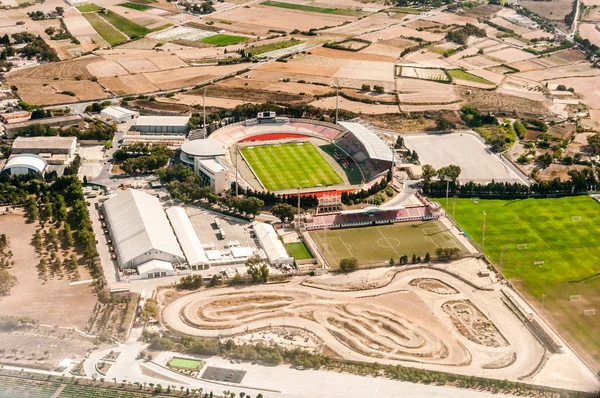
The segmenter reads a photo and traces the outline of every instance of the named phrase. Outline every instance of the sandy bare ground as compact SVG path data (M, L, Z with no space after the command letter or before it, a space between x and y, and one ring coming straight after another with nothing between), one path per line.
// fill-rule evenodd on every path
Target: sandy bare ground
M207 96L205 100L206 106L229 109L234 108L245 103L249 103L249 101L244 101L232 99L220 98L216 98ZM203 97L194 95L177 94L174 98L177 99L179 104L192 105L203 105Z
M512 76L507 78L502 82L497 90L497 92L511 95L537 101L543 101L547 98L543 93L543 86L536 82L529 81Z
M322 66L312 66L304 64L292 63L282 63L275 62L271 63L268 63L255 68L256 70L272 72L288 73L295 74L310 75L332 77L337 72L339 68Z
M355 101L352 101L339 97L339 108L358 113L373 114L379 114L394 113L399 111L398 105L381 105L367 104ZM335 104L336 100L335 97L328 97L311 102L310 105L327 109L335 109Z
M389 56L381 54L375 54L360 52L353 52L331 49L323 47L318 47L310 50L311 54L315 56L327 57L341 59L361 61L365 61L382 62L386 63L395 62L397 58L392 56Z
M596 24L579 24L579 33L582 38L587 39L592 43L596 45L600 45L600 32L596 28Z
M447 13L441 12L443 13L438 13L431 17L425 19L428 21L432 21L440 23L444 25L449 25L454 24L461 25L465 25L468 23L478 25L478 22L476 18L474 18Z
M343 37L360 35L387 28L392 25L398 23L398 20L389 18L385 13L377 13L347 25L337 27L321 31L321 35L330 35ZM334 6L339 8L339 5Z
M397 91L402 105L406 104L413 105L428 105L449 103L457 101L453 86L449 84L438 83L430 81L406 78L399 78L401 79L396 79Z
M375 42L379 40L384 40L396 38L403 36L406 37L415 37L420 38L427 41L437 41L441 40L445 35L426 31L420 31L403 26L398 26L384 31L372 33L361 36L360 38L368 40Z
M542 70L537 71L517 73L515 75L529 80L540 81L552 80L571 77L591 77L600 75L600 70L592 67L589 63L580 63Z
M309 330L327 346L343 358L388 364L400 363L404 365L480 376L483 368L516 352L516 361L501 368L484 370L486 377L514 380L526 375L536 367L544 354L544 349L501 301L500 285L488 285L493 291L479 291L449 275L432 269L405 271L391 277L376 270L362 271L349 275L329 275L308 279L303 283L298 279L288 284L206 290L187 295L172 302L163 310L162 321L179 332L203 336L250 335L258 329L284 325ZM482 311L482 316L495 326L506 340L506 345L489 346L468 338L463 333L471 329L468 325L457 323L442 308L448 301L466 300ZM576 360L568 372L552 373L542 371L538 376L541 384L588 390L597 386L594 376ZM439 281L459 293L445 294L411 285L411 281L423 278ZM339 291L345 284L353 284L344 278L353 278L356 284L364 285L365 281L380 278L385 279L382 287L359 291ZM556 356L557 361L572 361L573 356ZM457 268L470 273L472 267Z

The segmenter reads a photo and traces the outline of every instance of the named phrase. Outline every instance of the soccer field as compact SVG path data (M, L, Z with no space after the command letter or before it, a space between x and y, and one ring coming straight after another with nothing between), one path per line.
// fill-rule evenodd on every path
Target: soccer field
M430 221L428 222L406 223L334 230L310 232L310 235L326 258L330 266L337 266L342 258L355 257L362 264L382 263L389 261L392 257L397 264L400 256L408 255L410 259L414 253L423 259L428 251L434 259L436 248L458 247L466 254L466 249L440 221Z
M486 211L485 252L492 261L501 267L504 274L533 299L539 310L544 296L544 313L576 350L598 370L600 365L600 205L588 196L566 198L511 200L479 200L478 204L468 199L456 199L455 214L458 223L470 236L476 244L480 244L482 235L483 211ZM597 314L593 316L584 316L585 309L595 309ZM570 301L570 295L581 295L581 301Z
M169 364L171 367L183 369L193 369L191 370L199 369L203 366L204 362L203 361L184 358L174 357L170 360Z
M265 188L272 191L295 188L333 185L345 182L312 143L307 142L282 144L254 146L241 148L241 153Z

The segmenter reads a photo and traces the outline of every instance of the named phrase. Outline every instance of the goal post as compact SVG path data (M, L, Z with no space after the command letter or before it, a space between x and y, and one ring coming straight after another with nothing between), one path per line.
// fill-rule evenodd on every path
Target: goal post
M581 295L570 295L569 300L572 301L581 301Z
M520 250L527 249L527 244L517 244L516 248Z
M535 266L540 266L540 268L543 264L544 266L545 261L536 261L532 264Z
M588 309L584 310L584 315L587 316L592 316L596 314L596 313L595 309Z
M572 216L572 221L581 221L582 219L582 217L580 216Z

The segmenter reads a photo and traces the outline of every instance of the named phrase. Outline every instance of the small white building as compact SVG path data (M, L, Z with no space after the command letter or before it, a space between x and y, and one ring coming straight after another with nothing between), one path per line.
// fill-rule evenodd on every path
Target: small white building
M43 175L46 169L48 164L45 159L38 155L32 154L19 154L15 155L12 155L7 162L1 172L13 175L25 175L31 173L39 173Z
M143 279L171 276L175 274L173 267L171 263L167 261L157 260L152 260L138 266L137 270L140 278Z
M254 226L254 231L260 243L266 254L267 258L272 265L280 266L283 265L293 265L294 261L294 258L289 256L283 244L279 238L273 226L269 224L257 222Z
M231 186L229 179L229 168L217 158L211 159L207 159L195 158L195 170L200 176L204 185L214 187L215 193L219 194L229 189Z
M142 134L185 134L187 131L187 127L190 117L188 116L141 116L136 120L135 129Z
M127 121L133 120L139 116L139 113L134 111L117 106L111 106L103 109L100 113L104 119L113 121L117 123L123 123Z

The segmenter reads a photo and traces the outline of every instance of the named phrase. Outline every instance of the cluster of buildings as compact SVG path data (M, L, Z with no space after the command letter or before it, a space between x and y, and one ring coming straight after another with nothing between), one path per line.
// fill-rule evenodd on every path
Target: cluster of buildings
M54 137L17 137L14 141L11 150L11 155L2 168L2 172L12 175L21 175L31 173L38 173L43 175L49 166L53 165L60 166L70 164L73 160L75 156L77 148L77 137Z

